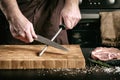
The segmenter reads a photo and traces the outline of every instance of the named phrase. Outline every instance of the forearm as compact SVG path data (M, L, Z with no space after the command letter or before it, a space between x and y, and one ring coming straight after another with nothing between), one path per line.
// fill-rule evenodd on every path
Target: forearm
M34 41L35 38L37 38L37 36L34 31L33 25L32 24L22 13L19 8L16 0L1 0L0 3L0 9L2 10L6 17L9 23L10 31L13 37L22 41L26 42L26 43Z
M78 6L79 4L79 0L65 0L65 6Z
M16 0L1 0L0 3L0 8L8 20L12 18L12 17L16 17L20 15L18 14L21 14L21 11L20 11L18 6Z

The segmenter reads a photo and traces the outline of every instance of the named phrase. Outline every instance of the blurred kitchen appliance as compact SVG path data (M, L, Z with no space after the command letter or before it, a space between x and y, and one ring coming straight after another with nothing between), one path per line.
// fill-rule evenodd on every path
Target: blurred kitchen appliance
M76 27L71 30L68 30L68 36L70 45L71 44L80 44L82 48L83 47L93 47L100 46L101 44L100 26L100 17L99 12L107 11L111 11L115 10L120 9L120 0L80 0L80 5L79 5L82 17L82 18L78 24L77 23Z
M119 8L120 6L120 0L80 0L80 7L83 9L112 9Z

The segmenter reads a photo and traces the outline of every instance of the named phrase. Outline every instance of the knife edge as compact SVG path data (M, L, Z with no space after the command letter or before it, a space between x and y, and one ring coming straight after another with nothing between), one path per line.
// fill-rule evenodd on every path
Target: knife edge
M34 39L39 42L40 42L49 46L51 46L55 48L60 49L64 51L68 51L68 49L55 42L52 41L42 36L38 35L37 34L37 39Z

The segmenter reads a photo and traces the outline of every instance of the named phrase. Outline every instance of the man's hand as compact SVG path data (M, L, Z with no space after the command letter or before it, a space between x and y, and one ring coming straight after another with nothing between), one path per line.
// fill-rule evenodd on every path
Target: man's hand
M27 42L25 43L33 42L34 39L37 38L37 37L34 31L32 23L29 21L27 20L29 19L25 19L27 18L22 15L17 16L19 17L15 17L10 20L9 21L10 29L11 33L13 36L14 37L21 40L22 41Z
M10 26L10 29L11 33L13 36L14 37L21 40L22 41L26 42L27 43L32 42L36 37L37 39L37 36L34 31L32 23L22 14L18 7L16 0L1 0L0 3L0 9L2 10L8 21Z
M67 29L71 29L78 23L81 18L81 16L79 6L79 0L66 0L65 3L65 5L61 12L61 17L60 15L61 19L60 17L61 21L60 19L61 22L59 23L62 23L62 18L64 22L64 24L65 24Z

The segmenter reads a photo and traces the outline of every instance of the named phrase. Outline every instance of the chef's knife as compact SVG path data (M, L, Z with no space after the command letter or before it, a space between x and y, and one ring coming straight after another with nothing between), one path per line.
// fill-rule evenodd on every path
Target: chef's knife
M34 39L37 41L50 46L60 49L65 51L69 51L68 50L59 44L48 39L42 36L38 35L37 34L37 39Z

